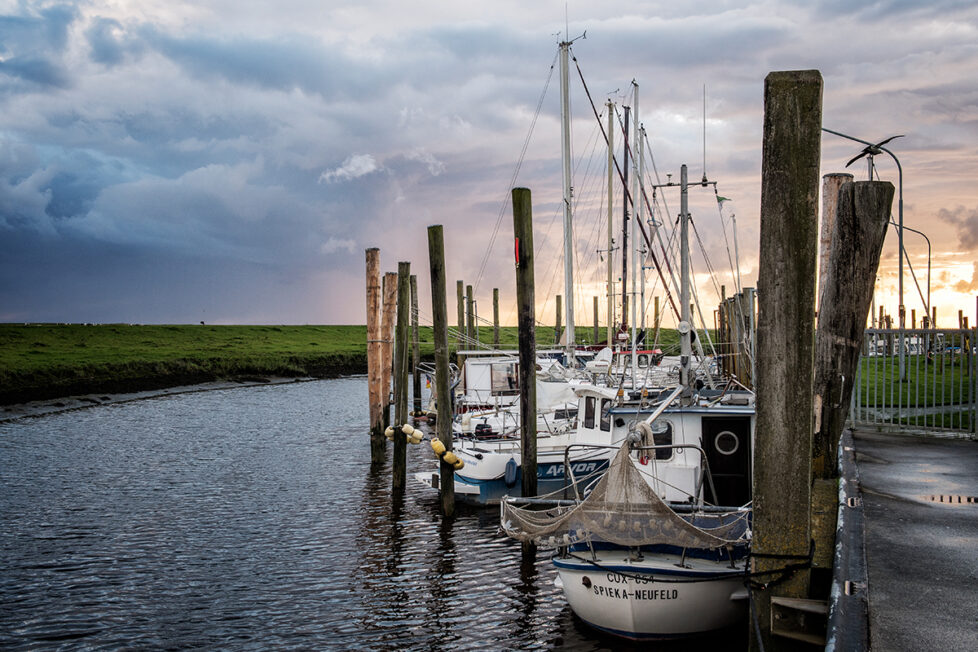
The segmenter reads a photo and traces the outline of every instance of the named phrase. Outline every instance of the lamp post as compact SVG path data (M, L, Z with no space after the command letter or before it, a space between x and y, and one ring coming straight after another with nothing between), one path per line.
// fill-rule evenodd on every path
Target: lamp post
M924 300L926 313L929 321L930 317L930 301L931 279L931 243L928 237L922 232L910 227L904 226L905 229L918 234L924 238L927 243L928 249L927 287L926 299ZM891 224L898 227L897 223L891 220ZM919 291L919 283L918 285L918 293Z
M875 144L846 134L822 127L823 131L866 145L861 154L849 161L850 164L864 155L869 157L869 168L870 180L872 180L873 168L873 157L884 151L892 157L898 169L898 301L899 327L901 331L900 340L899 369L900 380L905 380L905 370L904 349L902 333L905 326L905 315L903 279L903 257L904 253L903 242L903 204L902 181L902 167L896 155L882 145L893 139L902 136L895 136Z

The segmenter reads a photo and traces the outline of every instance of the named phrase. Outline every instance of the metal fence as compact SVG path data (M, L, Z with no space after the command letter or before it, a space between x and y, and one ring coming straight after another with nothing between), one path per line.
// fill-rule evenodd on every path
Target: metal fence
M862 353L854 382L851 402L850 419L854 425L875 425L918 430L933 430L975 434L978 414L978 352L976 348L978 329L937 330L933 329L871 329L865 331Z

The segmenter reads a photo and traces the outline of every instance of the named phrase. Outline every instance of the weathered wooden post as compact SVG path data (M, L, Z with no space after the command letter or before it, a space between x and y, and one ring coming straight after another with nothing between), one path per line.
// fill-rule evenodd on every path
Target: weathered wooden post
M411 364L413 408L412 416L422 416L421 378L418 369L420 362L420 346L418 298L417 279L416 275L411 275L410 280L411 304L411 329L412 351Z
M429 257L432 304L433 333L435 357L435 386L438 415L436 422L437 437L445 447L446 451L451 451L453 446L451 389L449 385L449 355L448 342L446 282L443 229L442 225L433 225L428 228ZM454 467L441 460L440 465L440 493L442 514L447 517L453 517L455 507L454 484Z
M498 288L493 288L493 348L498 350L500 346L499 339L499 292Z
M476 341L475 332L474 298L472 285L466 285L466 337L468 341L467 348L474 348L474 342Z
M839 190L837 215L831 237L830 277L822 277L825 282L820 293L820 307L816 340L814 396L816 414L813 441L813 476L817 479L829 479L837 476L838 443L847 415L868 312L870 308L879 260L889 219L894 190L889 182L862 181L845 183Z
M534 256L532 234L532 206L530 189L515 187L512 191L516 260L519 356L519 388L520 394L522 494L525 498L537 495L536 393Z
M381 464L384 460L386 447L384 433L385 425L383 416L386 397L383 386L383 350L381 338L381 295L380 252L378 248L368 248L366 252L366 306L367 340L368 392L369 407L371 464Z
M596 345L599 341L599 319L598 312L599 308L598 297L594 295L593 300L593 337L592 344Z
M562 310L562 295L556 295L556 311L554 333L554 344L559 346L561 334Z
M465 318L464 291L464 285L462 280L457 280L457 311L458 351L468 348L464 343L466 331Z
M752 566L756 582L763 584L778 579L789 557L796 563L809 557L810 533L813 353L818 215L817 211L822 103L822 78L818 71L771 72L765 80L762 176L758 327L756 443L754 451L754 472ZM807 598L809 586L809 569L801 569L767 590L752 589L762 640L752 630L751 649L790 649L789 639L772 637L772 597Z
M395 385L395 424L392 472L392 489L394 493L402 493L406 486L406 437L401 428L407 421L407 376L410 315L410 263L401 261L398 265L397 319L396 324L394 363Z
M819 249L818 282L817 291L820 298L828 278L833 278L832 273L830 255L833 244L833 237L839 191L843 183L853 181L853 175L846 173L831 173L822 176L822 189L821 198L822 202L820 235L819 240ZM821 311L821 303L819 302L817 310Z
M933 307L932 308L932 321L931 319L932 328L937 328L937 307L935 306Z
M397 296L397 272L388 272L383 275L382 289L383 295L381 335L383 353L382 370L383 377L382 386L383 395L382 399L384 424L385 428L390 424L390 414L391 394L393 367L394 332Z
M911 329L916 329L916 311L915 309L911 309Z

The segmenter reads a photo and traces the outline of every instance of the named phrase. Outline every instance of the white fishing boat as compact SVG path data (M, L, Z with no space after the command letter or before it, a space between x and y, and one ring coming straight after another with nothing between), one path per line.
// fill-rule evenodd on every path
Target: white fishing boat
M702 634L745 622L749 595L745 587L750 517L749 503L731 507L716 506L719 501L735 505L750 494L749 454L754 406L728 403L675 406L664 404L645 420L631 420L630 434L598 481L575 479L576 499L567 500L564 493L536 498L505 498L501 505L501 525L509 536L557 550L553 560L558 573L556 582L576 615L590 626L628 639L669 638ZM722 473L711 473L711 462L716 462Z

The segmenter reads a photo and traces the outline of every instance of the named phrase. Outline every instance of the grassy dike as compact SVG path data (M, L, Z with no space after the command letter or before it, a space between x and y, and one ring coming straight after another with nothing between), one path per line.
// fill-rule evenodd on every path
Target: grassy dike
M87 394L135 392L221 380L255 380L267 377L325 377L366 372L366 329L364 325L334 326L266 326L82 324L0 324L0 405ZM431 328L421 327L419 335L423 359L434 355ZM515 327L501 328L501 347L515 348L517 340ZM540 327L537 335L541 346L552 345L553 329ZM480 328L481 341L491 343L492 328Z
M134 392L220 380L246 380L272 376L289 377L322 377L366 372L366 326L244 326L108 324L104 325L0 324L0 405L81 394Z

